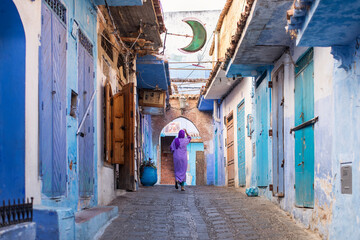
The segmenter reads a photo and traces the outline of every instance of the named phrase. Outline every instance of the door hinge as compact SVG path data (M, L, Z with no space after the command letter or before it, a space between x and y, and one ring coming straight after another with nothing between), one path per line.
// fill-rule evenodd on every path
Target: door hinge
M294 189L296 189L296 185L294 183Z
M272 137L273 136L273 132L272 129L269 129L269 136Z
M274 82L270 81L268 83L268 88L272 88L273 87L273 83Z
M113 150L110 151L110 156L113 157Z
M113 127L113 122L110 122L110 128L112 131Z
M110 101L110 105L113 106L113 98L111 98Z

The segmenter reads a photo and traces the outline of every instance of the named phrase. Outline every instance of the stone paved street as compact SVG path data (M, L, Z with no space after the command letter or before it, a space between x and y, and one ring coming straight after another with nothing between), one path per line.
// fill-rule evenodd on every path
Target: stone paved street
M237 189L205 186L187 187L185 192L178 191L172 186L156 186L147 188L140 188L138 192L128 192L111 203L119 207L119 217L112 222L101 237L102 240L121 239L242 239L319 239L316 235L303 228L272 203L260 197L250 198Z

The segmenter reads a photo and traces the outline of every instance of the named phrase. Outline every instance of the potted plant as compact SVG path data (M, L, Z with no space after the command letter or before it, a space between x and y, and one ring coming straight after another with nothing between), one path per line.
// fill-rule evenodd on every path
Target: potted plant
M154 162L153 162L151 158L148 159L150 160L145 160L141 163L140 168L140 180L143 186L153 186L157 181L157 169Z

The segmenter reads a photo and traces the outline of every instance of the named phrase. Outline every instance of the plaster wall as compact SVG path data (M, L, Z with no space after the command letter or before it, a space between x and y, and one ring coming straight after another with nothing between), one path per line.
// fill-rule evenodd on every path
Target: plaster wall
M68 179L66 195L54 201L41 194L41 180L39 176L39 154L38 150L39 146L39 130L38 126L39 120L38 98L39 74L39 52L41 33L41 1L27 1L13 0L18 10L24 26L26 39L26 67L25 118L26 122L25 128L26 150L25 155L26 197L34 197L34 204L42 204L52 206L70 207L75 210L78 209L78 186L77 167L67 169ZM71 34L73 21L76 19L81 29L90 40L94 46L94 59L96 59L96 13L90 1L75 2L68 0L63 1L67 9L67 40L68 46L67 50L66 89L67 109L70 109L71 99L71 90L77 91L77 39L73 38ZM77 141L76 132L79 120L71 117L67 115L67 162L77 163ZM95 172L94 197L84 204L91 206L97 204L97 179ZM97 153L96 148L96 142L94 137L94 157ZM96 117L96 106L93 110ZM96 173L96 166L94 160L94 167ZM97 133L95 128L95 137Z
M38 177L38 104L33 104L38 102L38 94L39 58L39 49L40 43L39 38L41 31L41 1L32 2L32 1L13 0L13 1L17 8L24 27L26 40L26 49L25 88L25 197L34 197L34 204L40 204L41 200L41 183Z
M189 25L181 20L186 19L184 18L193 17L199 19L205 26L207 34L207 39L205 45L200 51L193 53L183 53L178 49L185 47L190 43L192 38L188 37L188 38L180 36L167 35L166 41L163 41L165 46L165 54L170 63L169 64L169 68L196 68L189 63L177 64L171 64L171 62L184 62L211 61L211 58L208 53L211 46L213 35L220 12L219 10L212 10L210 11L192 11L170 12L164 12L164 19L166 27L169 33L181 34L193 36L193 33ZM207 79L210 73L210 70L199 70L195 71L189 70L178 70L170 69L170 74L171 78L202 78ZM211 63L204 63L199 64L207 69L211 68Z
M161 116L152 116L151 119L152 134L153 158L157 163L159 180L161 178L160 157L160 150L159 145L160 135L163 128L169 123L175 119L182 117L186 118L192 122L195 125L199 132L204 144L204 150L207 167L207 184L214 184L214 153L213 134L212 117L210 112L202 112L197 109L197 103L198 99L187 99L187 102L189 105L182 115L181 113L179 100L176 98L171 98L170 101L171 108L167 110L165 114Z
M294 127L295 118L294 114L295 110L294 99L295 99L294 90L295 83L294 66L291 61L296 62L306 52L308 48L295 47L290 57L286 52L277 62L274 67L273 74L282 65L284 65L284 133L285 178L284 182L285 186L285 194L284 198L273 197L269 194L266 196L274 202L280 205L281 208L291 213L293 217L306 226L318 232L326 238L328 235L328 227L331 222L333 194L332 193L332 165L331 160L333 155L332 144L333 135L332 126L334 126L333 113L333 90L332 88L334 60L330 54L330 48L314 48L314 117L319 116L319 121L314 125L315 163L314 190L315 204L313 209L299 208L295 206L295 191L294 187L295 181L295 144L294 133L289 134L291 128ZM272 124L276 124L276 119L274 119Z
M228 12L224 18L221 27L219 34L219 42L214 43L217 45L218 49L217 53L218 55L216 59L220 59L225 58L225 54L231 43L231 38L235 33L237 29L237 24L246 5L246 1L244 0L233 0Z
M342 64L336 60L334 68L332 85L333 89L333 110L334 122L333 127L332 150L333 154L332 163L332 174L331 179L327 181L333 184L330 189L333 202L330 206L333 214L329 234L330 239L360 239L360 210L359 206L360 202L360 127L360 68L360 53L359 46L354 38L353 43L347 47L346 51L352 53L342 60L352 62L348 71L338 67ZM341 177L340 168L345 165L352 165L352 194L341 194Z
M220 118L224 119L232 110L234 118L234 152L235 160L234 158L235 170L235 186L238 187L239 185L238 170L238 145L237 138L238 130L237 123L238 125L237 112L238 105L243 99L245 102L245 117L246 118L248 114L252 114L253 101L251 97L252 81L252 77L247 77L242 79L240 83L232 90L228 96L224 98L221 105L222 111ZM252 170L252 148L251 139L247 136L247 132L245 130L245 163L246 183L246 187L250 186L250 179L251 175L249 174ZM225 185L227 185L228 176L227 168L222 165L224 169L225 175ZM225 139L227 138L226 127L224 127L223 139L222 143L226 143ZM227 149L225 145L222 145L223 149L224 155L227 159ZM248 121L245 119L245 126Z

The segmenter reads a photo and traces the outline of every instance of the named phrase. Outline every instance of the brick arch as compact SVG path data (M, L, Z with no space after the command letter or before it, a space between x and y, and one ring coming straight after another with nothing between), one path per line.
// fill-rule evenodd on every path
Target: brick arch
M170 103L171 107L163 116L152 116L152 137L153 145L155 146L159 144L159 137L162 130L165 126L174 120L181 117L185 118L193 123L198 130L201 137L204 142L205 154L208 153L211 142L213 138L213 132L212 117L211 112L202 112L197 109L197 99L187 99L189 105L182 115L181 112L178 99L170 99Z

